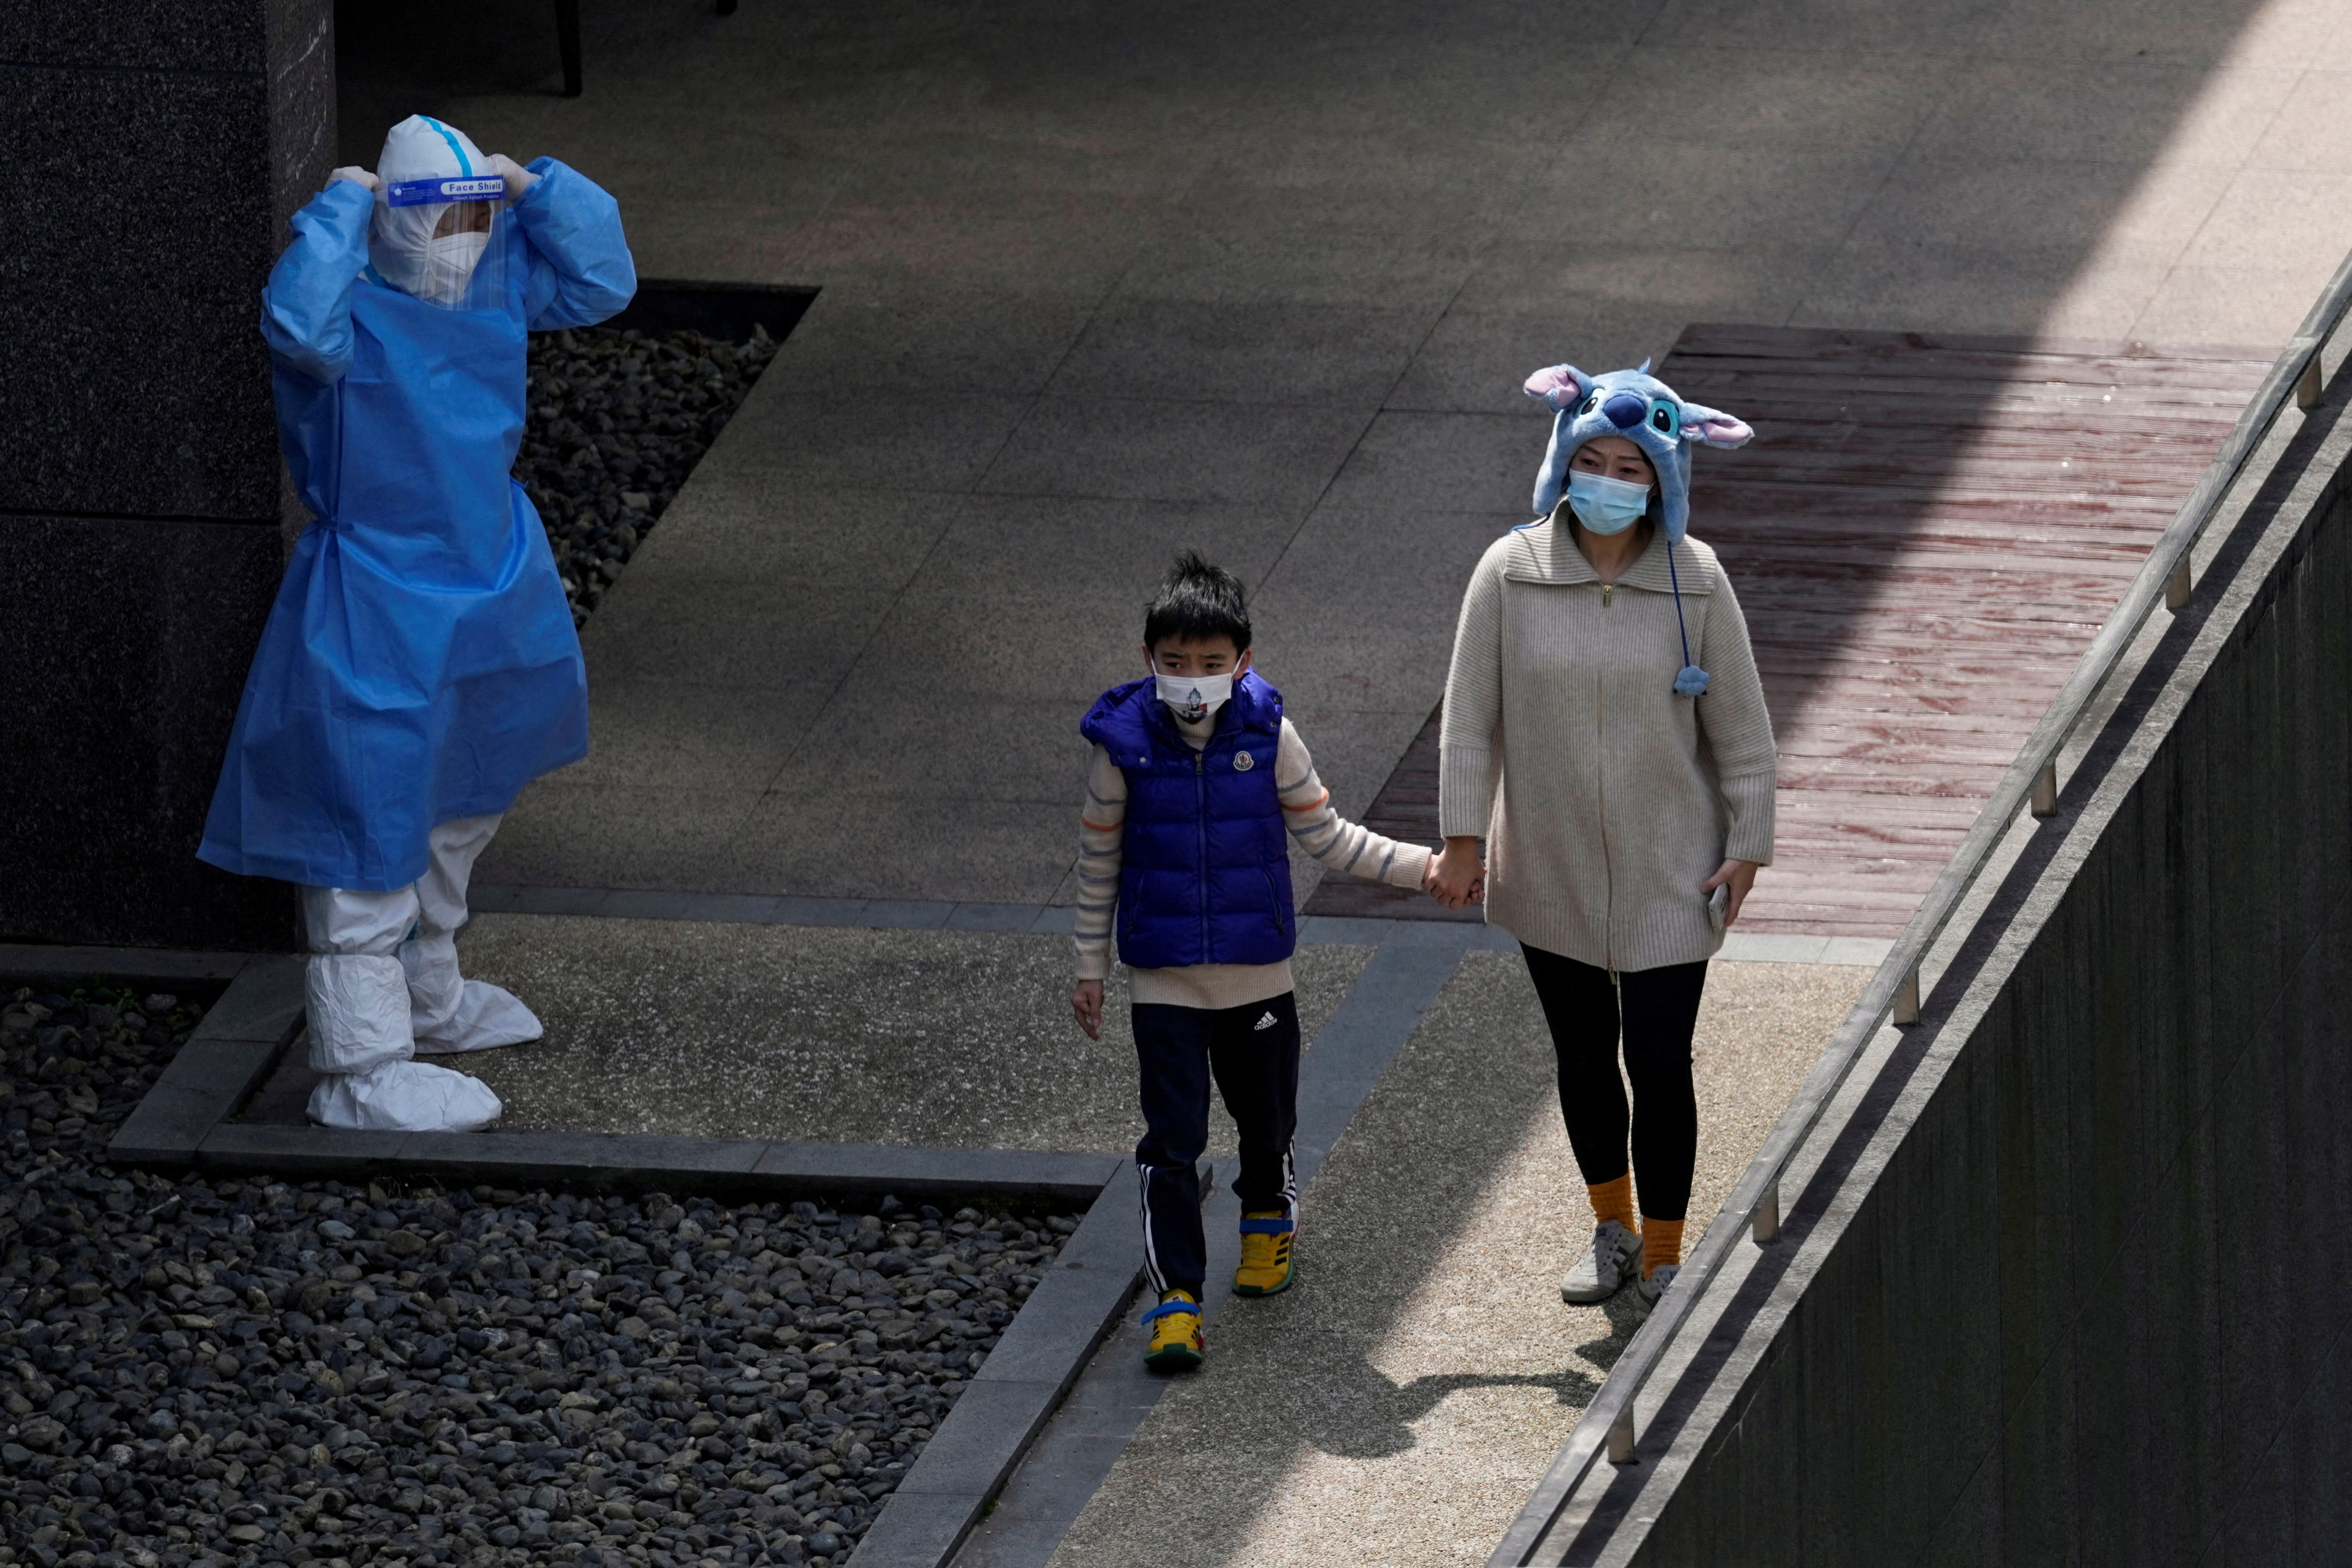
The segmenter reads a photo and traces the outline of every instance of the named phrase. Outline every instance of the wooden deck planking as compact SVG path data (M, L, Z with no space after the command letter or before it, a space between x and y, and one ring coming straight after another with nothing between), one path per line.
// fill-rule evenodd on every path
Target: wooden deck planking
M1781 751L1775 865L1759 878L1742 931L1891 938L1899 932L2271 365L2271 351L1704 325L1687 328L1658 374L1688 399L1729 410L1754 425L1759 438L1740 453L1700 455L1693 489L1694 531L1721 554L1748 619ZM1435 842L1438 714L1433 714L1364 817L1381 833ZM1335 878L1323 882L1308 912L1446 918L1417 895Z

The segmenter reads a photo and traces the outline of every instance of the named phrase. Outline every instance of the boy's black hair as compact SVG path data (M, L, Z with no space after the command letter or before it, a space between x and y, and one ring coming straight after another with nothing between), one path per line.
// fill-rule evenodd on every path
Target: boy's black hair
M1186 640L1202 640L1223 637L1232 639L1237 656L1252 647L1252 629L1244 586L1232 573L1207 561L1197 550L1186 550L1177 556L1163 579L1156 597L1147 608L1144 636L1147 647L1156 647L1162 639L1171 637Z

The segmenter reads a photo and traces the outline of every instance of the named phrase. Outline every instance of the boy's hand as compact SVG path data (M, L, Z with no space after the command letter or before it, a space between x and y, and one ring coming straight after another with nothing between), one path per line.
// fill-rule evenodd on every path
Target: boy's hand
M1098 1040L1104 1003L1105 983L1100 978L1077 981L1071 1000L1075 1017L1078 1026L1089 1039Z
M1433 899L1448 909L1460 909L1483 899L1484 867L1479 853L1478 840L1474 837L1447 837L1442 851L1432 858L1424 877L1424 888Z

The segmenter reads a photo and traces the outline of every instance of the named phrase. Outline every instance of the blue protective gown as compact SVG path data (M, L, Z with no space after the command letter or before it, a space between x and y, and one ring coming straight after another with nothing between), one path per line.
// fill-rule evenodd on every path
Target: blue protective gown
M624 308L635 291L635 272L613 197L575 171L543 157L529 166L541 176L499 222L492 242L505 245L506 310L445 310L378 282L367 265L372 193L335 181L292 218L296 237L276 265L262 300L281 442L296 487L319 521L300 535L250 669L198 856L226 870L312 885L382 891L411 885L426 870L429 830L446 821L505 811L528 782L587 752L585 672L570 610L537 512L509 474L525 420L526 331L594 324Z

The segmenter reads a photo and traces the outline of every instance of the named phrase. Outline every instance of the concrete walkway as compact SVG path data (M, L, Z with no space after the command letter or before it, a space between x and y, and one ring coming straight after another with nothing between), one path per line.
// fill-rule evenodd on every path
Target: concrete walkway
M587 95L573 102L523 92L555 65L537 21L457 68L394 37L346 37L345 141L358 156L393 115L429 107L519 156L552 152L613 185L647 276L818 284L824 290L749 405L589 627L596 755L529 793L483 869L486 880L1040 902L1066 890L1083 703L1136 666L1137 607L1171 549L1201 544L1256 586L1262 656L1348 811L1366 804L1434 702L1466 567L1497 530L1521 521L1544 426L1517 390L1528 370L1562 356L1605 367L1659 353L1690 320L2246 342L2281 340L2352 238L2351 22L2336 0L1971 0L1931 9L1860 0L1689 0L1573 19L1519 5L1237 5L956 9L917 3L645 6L589 0ZM425 79L505 89L417 99Z
M1661 353L1689 321L2259 343L2284 337L2352 238L2352 18L2337 0L1668 0L1652 11L1354 3L944 6L930 0L755 0L722 19L702 0L586 0L587 96L558 100L543 11L500 20L435 0L383 22L345 8L345 157L370 162L383 126L415 109L446 115L488 149L564 157L618 193L646 277L819 286L823 291L767 377L587 628L595 754L528 792L479 872L485 884L1039 905L1067 901L1084 702L1135 668L1139 605L1170 551L1199 544L1255 587L1261 654L1346 813L1369 802L1434 703L1468 564L1524 508L1545 427L1517 390L1528 370L1563 357L1604 369ZM1093 1413L1137 1439L1103 1484L1015 1485L970 1562L1157 1563L1426 1563L1481 1557L1624 1337L1616 1311L1567 1312L1550 1292L1580 1218L1546 1085L1531 997L1505 954L1473 953L1311 1187L1301 1289L1221 1318L1211 1371L1150 1409ZM1709 1132L1694 1216L1706 1218L1864 973L1719 965L1702 1047ZM951 977L972 949L940 931L903 952L795 950L812 981L872 988L878 963ZM647 933L628 961L679 994L781 959ZM912 1031L945 1042L975 1016L969 988L932 984ZM1050 1062L1050 1037L1007 1016L1010 1083ZM991 957L1048 1006L1051 944ZM886 1123L945 1137L949 1113L905 1085ZM1113 1113L1107 1089L1057 1100L1051 1137ZM487 922L467 942L488 963L536 963Z

